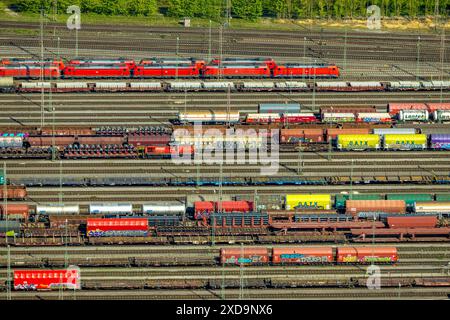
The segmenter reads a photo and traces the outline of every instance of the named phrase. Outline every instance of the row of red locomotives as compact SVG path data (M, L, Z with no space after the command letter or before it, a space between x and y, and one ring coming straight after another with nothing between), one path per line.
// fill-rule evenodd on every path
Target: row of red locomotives
M339 70L336 65L320 64L312 64L308 65L294 64L277 65L273 59L256 58L252 59L226 58L222 60L214 59L208 64L203 60L192 58L169 59L161 58L143 59L138 65L134 60L125 58L111 59L73 59L66 65L61 61L53 60L47 60L43 63L37 60L11 59L5 58L0 61L0 77L33 78L38 78L42 76L46 78L143 78L172 78L176 77L193 78L211 78L215 77L234 78L246 77L263 78L320 77L339 77Z
M241 248L222 248L220 254L220 260L221 264L253 265L266 264L311 264L350 263L362 264L371 263L394 263L398 261L398 256L396 247L337 247L334 251L334 247L275 247L271 249L266 248L246 247Z

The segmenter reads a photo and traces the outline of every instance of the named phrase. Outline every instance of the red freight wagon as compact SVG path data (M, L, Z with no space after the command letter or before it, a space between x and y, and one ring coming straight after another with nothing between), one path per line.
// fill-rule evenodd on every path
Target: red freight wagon
M171 135L167 134L145 134L133 133L128 135L128 144L133 145L136 147L139 146L164 146L169 144L171 140Z
M28 78L40 78L42 73L43 77L48 78L60 78L60 71L57 66L46 65L42 68L38 65L7 65L5 66L0 66L0 77Z
M271 76L271 72L269 68L265 65L223 65L221 68L217 66L213 66L209 65L204 67L202 73L204 77L218 77L219 75L225 77L262 77L267 78Z
M214 203L216 212L220 212L220 208L223 212L240 212L242 213L249 212L253 211L253 202L247 201L222 201L221 204L221 209L220 206L220 202L216 202Z
M242 248L222 248L220 254L220 258L221 264L234 264L238 265L242 264L246 265L265 264L269 263L269 256L267 248L251 248L246 247Z
M198 201L194 202L194 215L195 219L202 219L205 215L205 217L210 215L209 214L213 212L215 207L215 203L212 201Z
M396 217L392 216L387 218L387 223L390 228L427 228L434 228L437 224L438 220L436 216L430 216L402 216Z
M87 219L87 235L91 237L94 236L145 236L148 231L148 219L144 218L112 218L108 219L96 218L91 219Z
M130 77L131 73L130 68L126 65L107 65L85 64L78 65L68 65L63 71L64 78L105 78L126 77Z
M388 106L388 112L392 115L397 115L400 111L401 110L427 110L428 108L426 104L424 103L389 103Z
M281 129L280 135L281 139L281 143L298 143L299 141L306 142L323 142L324 138L323 129Z
M290 247L288 248L273 248L272 261L275 264L283 264L287 263L300 264L329 263L333 263L333 248L331 247L304 248L300 247Z
M277 66L273 71L273 76L276 77L331 77L335 78L339 77L339 68L335 65L303 65L287 64L282 66Z
M15 186L7 186L7 190L6 195L7 193L7 198L10 199L24 200L27 196L27 191L25 187ZM2 186L0 189L0 199L3 199L4 197L4 189Z
M427 103L428 109L429 112L431 113L437 110L450 110L450 103Z
M337 247L337 263L360 263L383 262L392 263L398 261L397 249L394 247Z
M175 66L177 65L160 65L148 64L146 65L137 65L134 71L134 77L157 77L157 78L161 77L165 78L166 77L196 77L200 75L200 70L197 66L193 65L184 65L186 64Z
M296 113L294 114L284 114L281 118L281 122L286 123L313 123L317 122L317 119L314 114L310 113L303 113L305 114L300 113Z
M65 270L14 270L14 290L47 290L63 288L74 289L81 289L80 280L80 273L78 268L69 268Z
M6 220L6 215L8 216L8 220L28 220L29 214L29 205L25 204L19 204L11 203L6 205L0 205L0 215L2 220Z

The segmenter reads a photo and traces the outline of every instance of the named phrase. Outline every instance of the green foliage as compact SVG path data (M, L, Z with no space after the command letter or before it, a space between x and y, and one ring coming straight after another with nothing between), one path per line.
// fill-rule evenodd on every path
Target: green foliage
M175 17L194 17L207 18L215 20L219 20L221 16L222 12L222 0L168 0L168 15Z
M285 18L350 17L367 17L367 7L371 5L379 5L382 16L407 16L414 17L434 14L436 1L432 0L229 0L231 4L233 17L246 19L254 21L262 16L270 17ZM227 0L58 0L58 13L65 13L69 5L79 5L82 12L90 12L99 14L133 16L143 15L147 16L155 14L159 7L167 7L167 15L175 17L197 17L220 21L224 16ZM47 13L51 13L54 0L16 0L15 4L19 11L38 13L43 6ZM450 0L439 0L439 14L448 16L450 9Z
M79 5L82 13L94 13L108 15L123 15L125 16L152 15L156 13L158 8L157 4L157 0L57 0L58 13L66 13L67 8L72 5ZM42 7L47 13L53 12L54 0L17 0L16 5L19 11L39 13Z
M232 0L232 14L240 18L247 19L253 21L262 16L263 7L262 0Z

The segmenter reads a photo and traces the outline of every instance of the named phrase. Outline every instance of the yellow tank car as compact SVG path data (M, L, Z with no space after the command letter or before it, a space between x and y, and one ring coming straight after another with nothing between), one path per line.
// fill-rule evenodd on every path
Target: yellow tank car
M375 150L380 148L380 139L379 135L373 134L346 134L342 135L338 135L337 140L337 148L340 150L368 150L373 149Z
M427 148L427 134L385 134L384 137L384 150L415 150L420 149L422 150Z
M285 199L286 201L285 205L287 210L304 209L320 209L329 210L331 207L331 194L288 194Z

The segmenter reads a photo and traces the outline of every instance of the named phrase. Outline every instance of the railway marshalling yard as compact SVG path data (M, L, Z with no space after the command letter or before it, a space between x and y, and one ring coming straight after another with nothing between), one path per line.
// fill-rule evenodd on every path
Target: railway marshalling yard
M87 241L80 231L65 227L59 230L39 231L39 221L25 234L3 238L4 246L0 247L0 299L43 299L255 299L448 299L450 292L450 234L419 239L405 235L404 242L393 236L384 241L375 237L366 243L352 242L341 229L279 230L267 235L259 228L212 229L193 221L185 221L184 227L156 229L151 237L136 239L135 243L125 237L112 243L100 238ZM377 194L450 194L450 151L337 151L327 145L324 150L303 152L298 149L280 151L278 172L270 176L260 175L261 164L208 164L175 164L171 159L44 159L21 156L4 156L7 178L12 186L27 185L27 197L19 202L30 206L54 204L80 205L80 217L88 215L88 205L92 203L132 203L135 211L148 201L176 201L180 203L204 199L228 199L256 201L270 210L282 210L284 194L337 194L351 192ZM78 42L79 56L111 58L124 57L137 60L150 57L209 57L270 57L280 63L333 63L340 67L340 79L293 79L311 84L317 81L450 81L449 41L439 33L429 33L417 34L378 32L310 30L300 29L296 32L224 29L221 35L217 29L153 27L85 25L80 32ZM26 131L30 128L132 128L147 127L172 128L179 112L208 111L258 113L258 103L300 103L303 112L318 113L321 107L372 106L385 113L388 103L450 103L450 92L447 88L439 90L337 92L309 91L227 91L89 92L48 93L13 91L0 93L0 132ZM395 246L398 251L398 262L381 265L381 290L371 290L366 287L367 264L337 264L232 266L220 264L220 249L241 246L270 248L302 246L323 247ZM7 291L7 275L11 270L30 269L59 269L74 264L81 268L81 291ZM39 23L0 22L0 57L40 59L41 50L39 37L26 35L39 29ZM44 56L55 60L59 55L67 61L75 55L74 35L63 26L47 23L44 29ZM416 128L424 134L450 134L449 123L397 123L395 128ZM124 81L99 79L88 82L119 82ZM448 227L448 219L438 221L443 228ZM335 128L337 124L325 124L322 129ZM261 81L249 79L234 79L226 81ZM169 81L191 81L184 78Z

